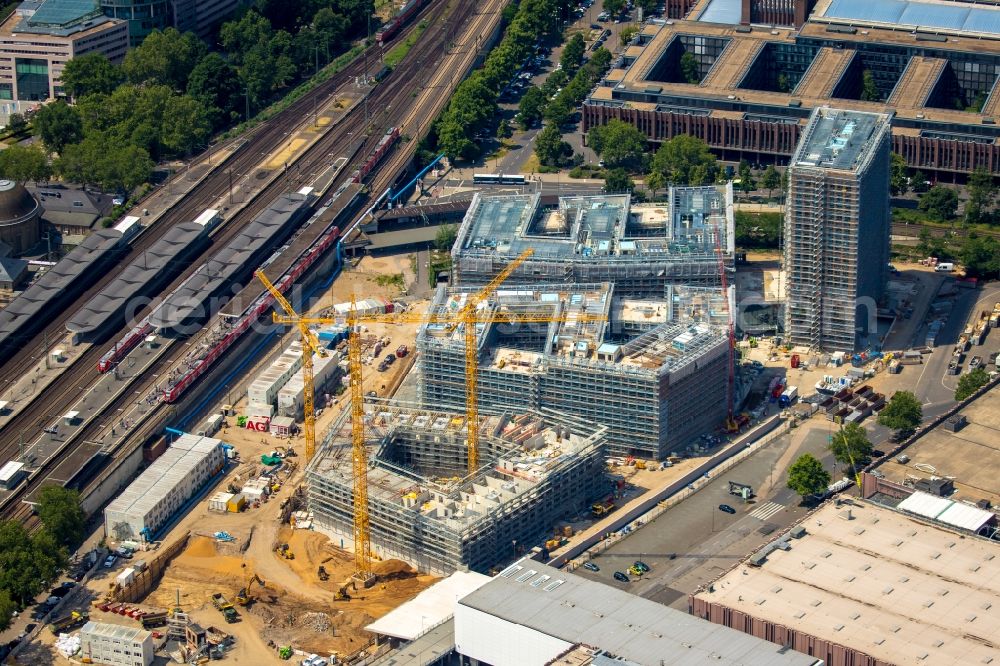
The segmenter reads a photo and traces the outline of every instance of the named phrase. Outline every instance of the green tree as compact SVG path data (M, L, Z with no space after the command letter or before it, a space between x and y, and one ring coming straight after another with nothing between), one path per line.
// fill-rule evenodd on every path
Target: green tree
M938 220L943 221L954 219L958 208L958 195L954 190L940 185L936 185L922 195L918 203L918 208Z
M871 459L873 448L863 427L855 423L850 423L845 425L836 433L832 436L829 448L838 462L852 467L856 470L867 464Z
M46 181L51 177L52 171L45 151L37 144L26 145L22 144L15 144L0 152L0 177L22 183L30 181Z
M80 506L80 497L78 491L65 488L61 486L52 485L44 487L39 493L37 511L42 523L57 543L70 549L74 549L84 540L86 517Z
M135 84L149 83L168 86L177 91L183 91L187 88L188 77L198 62L207 52L207 46L191 32L181 34L176 28L168 27L162 31L154 30L136 47L129 50L122 65L122 69L128 81Z
M908 189L907 165L905 159L897 153L893 152L890 155L890 193L894 196L900 196L906 193Z
M967 276L981 278L991 278L1000 275L1000 242L994 236L981 236L971 231L962 244L958 256L965 270Z
M777 77L776 83L777 91L784 93L790 92L791 88L787 75L783 73L779 73Z
M43 106L37 111L33 119L33 125L36 132L50 151L60 153L65 145L79 142L83 137L83 125L81 117L78 111L63 101L59 100Z
M567 42L563 50L560 60L561 67L568 75L572 75L579 69L582 64L585 51L585 44L584 39L581 33L575 33Z
M105 133L96 131L88 134L80 143L67 146L56 163L56 171L67 180L79 183L97 185L106 190L122 190L131 191L148 180L154 167L154 163L147 152L141 147Z
M781 184L781 176L773 164L769 164L763 173L761 179L762 186L768 190L768 196L769 198L773 195L773 190L779 188Z
M58 569L66 560L66 552L56 544L47 530L43 529L31 537L20 523L12 521L0 521L0 590L4 591L21 606L27 605L54 577Z
M624 10L627 0L604 0L603 6L604 10L613 16L619 14Z
M984 386L989 383L990 379L988 374L983 367L979 367L960 377L955 392L955 401L962 401L971 396Z
M625 169L620 168L611 169L605 172L605 181L604 190L608 193L619 193L630 192L634 190L634 183Z
M910 179L910 185L913 192L918 193L923 193L927 191L930 186L926 176L921 170L915 170Z
M18 610L18 607L6 590L0 589L0 631L5 631L10 625L13 618L13 613Z
M965 219L967 223L974 224L989 221L992 216L992 212L996 203L997 191L991 173L983 167L977 167L970 175L967 186L967 190L969 197L965 207Z
M72 97L78 99L87 94L110 94L122 81L124 77L119 67L113 64L101 53L94 52L75 57L66 62L61 78L64 90Z
M544 113L544 118L551 124L557 127L561 127L568 124L575 113L575 108L560 96L548 104Z
M513 136L513 130L510 122L506 119L502 119L499 123L497 129L497 138L501 140L507 139Z
M862 89L860 95L861 101L871 101L876 102L881 101L881 93L876 84L873 74L869 69L864 69L862 76Z
M547 100L544 92L539 87L532 87L527 89L521 98L519 105L518 123L525 131L542 120Z
M679 185L698 185L711 184L717 179L718 171L717 161L703 141L690 135L682 134L663 142L653 157L651 170L661 172L668 183Z
M685 51L680 59L679 64L681 75L684 81L689 84L698 84L701 80L699 64L696 58L692 53Z
M656 192L662 189L666 186L666 180L662 173L657 171L652 171L645 176L645 185L650 192L651 196L655 198Z
M740 181L739 185L740 189L745 195L757 189L757 184L750 165L748 161L744 159L739 163L739 177Z
M636 169L641 166L646 149L646 137L640 130L633 125L613 118L606 125L593 127L588 134L588 144L605 162L607 166L611 168L622 167L628 169Z
M438 228L435 237L435 247L442 252L450 251L456 240L458 230L455 225L444 225Z
M890 429L898 431L915 429L922 420L922 404L911 391L896 391L887 404L879 414L878 423Z
M202 104L208 115L208 119L212 126L217 129L227 125L239 117L240 83L236 70L217 53L210 53L201 59L191 72L188 79L187 94Z
M170 153L187 155L193 153L196 148L206 145L211 131L211 124L204 106L198 101L187 95L179 95L170 98L162 118L161 141L164 148Z
M26 119L22 113L11 113L6 126L6 130L11 133L17 135L27 130L28 124Z
M736 243L740 248L778 248L783 219L780 213L738 211L734 215Z
M789 468L786 485L803 498L824 493L830 485L831 477L828 471L824 469L822 462L809 453L801 455Z
M562 134L555 125L549 124L537 135L535 143L535 153L542 165L549 166L559 166L567 156L573 153L570 145L562 139Z

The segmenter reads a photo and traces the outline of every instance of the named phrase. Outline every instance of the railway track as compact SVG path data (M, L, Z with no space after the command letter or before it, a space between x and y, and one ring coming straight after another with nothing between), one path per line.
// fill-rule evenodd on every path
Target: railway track
M139 243L119 262L122 268L134 257L144 251L174 224L192 219L229 190L228 170L250 172L259 164L261 150L269 154L285 140L291 128L299 125L304 114L312 109L312 99L303 96L284 113L264 123L266 134L257 134L254 140L243 146L226 169L215 172L200 183L141 237ZM189 264L161 293L168 293L178 286L201 264L204 257L227 243L274 199L290 187L307 181L328 166L328 153L360 130L365 125L360 107L356 107L295 162L300 168L285 171L257 194L253 201L227 222L213 238L213 242L201 255L192 258ZM102 345L93 345L58 379L44 391L45 401L36 399L26 408L10 419L0 431L0 461L10 460L16 455L21 443L68 409L81 386L89 386L97 377L96 364L105 349ZM355 61L338 76L327 81L328 87L313 90L321 97L332 95L338 88L364 72L364 58ZM16 377L29 370L36 360L23 352L12 359L0 369L0 377ZM67 308L46 329L49 340L59 340L65 332L64 325L76 308ZM112 273L105 276L78 300L78 304L89 299L114 277ZM424 15L430 18L438 16L449 7L446 1L430 4ZM117 340L129 328L124 325L108 339ZM409 33L405 31L397 39L404 39ZM381 86L371 93L385 92ZM284 123L272 122L287 117ZM308 167L301 163L308 158ZM135 314L144 317L144 311Z
M369 116L361 106L355 107L330 131L319 139L299 157L294 166L262 190L253 204L239 214L247 221L290 186L309 182L330 165L338 148L354 140L363 143L359 151L349 150L358 156L354 163L363 161L388 127L403 126L411 135L427 129L450 95L426 95L412 108L405 103L418 95L420 89L444 86L447 78L452 86L459 80L443 67L432 71L426 65L435 63L436 54L443 60L446 47L458 27L472 20L471 32L488 23L490 16L472 3L449 0L431 5L424 15L435 19L388 80L370 93L369 106L380 112ZM87 362L82 357L59 381L59 386L42 408L26 409L23 423L34 425L63 412L72 405L79 387L92 384L98 373L95 366L99 354L95 346L93 358ZM73 444L60 455L49 459L6 506L6 516L32 526L36 523L31 507L19 501L36 490L59 462L69 456L103 427L102 419L97 418L76 434ZM399 149L376 170L370 184L373 191L377 192L390 185L412 157L416 142L412 141ZM162 374L186 354L186 345L174 345L143 374L149 377ZM0 450L6 455L17 448L19 431L9 428L13 420L0 434ZM112 414L131 403L135 395L131 389L111 403L102 413ZM346 166L330 187L331 191L348 179L355 165ZM222 242L236 234L242 225L227 224ZM144 394L155 380L140 380L138 392ZM469 50L461 60L463 66L474 61L476 53ZM506 0L493 0L490 4L499 12ZM201 210L201 203L189 206L190 210ZM158 409L171 409L166 404L159 404ZM172 407L183 409L183 402ZM180 284L183 274L174 282Z
M259 166L261 153L270 154L286 139L289 133L311 115L314 108L323 103L340 88L355 78L363 75L378 62L380 51L388 49L407 38L421 17L432 17L441 12L448 0L438 0L430 3L411 24L383 47L370 46L341 71L292 103L286 110L262 123L247 134L244 142L225 163L225 168L217 166L190 190L187 195L163 214L156 224L149 228L120 260L119 266L123 267L135 257L145 251L171 227L179 223L192 220L229 190L230 176L243 177ZM6 360L0 367L0 377L20 377L62 339L65 331L64 325L75 309L69 308L58 315L21 348L21 352ZM78 299L76 303L83 303L97 293L116 276L115 270L100 279ZM88 351L89 362L96 362L97 358ZM48 339L52 343L45 345L42 341Z

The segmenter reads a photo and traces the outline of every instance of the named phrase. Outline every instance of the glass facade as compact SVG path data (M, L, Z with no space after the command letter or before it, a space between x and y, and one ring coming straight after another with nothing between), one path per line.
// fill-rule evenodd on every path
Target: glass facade
M17 84L18 96L19 100L44 101L50 97L48 63L45 59L16 58L15 63L15 72Z
M170 8L168 0L101 0L101 7L105 15L111 17L128 21L129 36L130 46L134 47L140 44L146 36L156 29L162 30L170 24Z

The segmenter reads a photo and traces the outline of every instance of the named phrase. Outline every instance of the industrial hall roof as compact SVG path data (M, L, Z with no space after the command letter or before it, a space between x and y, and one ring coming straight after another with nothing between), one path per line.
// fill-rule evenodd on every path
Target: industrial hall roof
M665 666L712 663L721 666L813 666L817 659L732 629L727 628L615 588L527 559L523 559L506 569L484 586L459 600L460 604L512 623L524 626L572 644L582 643L611 652L621 658L640 664L658 664Z
M116 314L120 315L128 300L142 294L145 289L166 271L177 268L175 264L197 242L205 238L206 227L193 221L176 225L171 228L147 250L138 255L118 276L76 312L66 325L69 332L90 332L101 328Z
M985 538L970 536L871 503L854 501L850 506L825 505L800 524L805 530L804 536L785 540L786 547L768 552L760 566L740 565L714 582L708 590L697 593L696 598L865 653L876 659L899 666L958 666L999 662L1000 652L1000 544Z

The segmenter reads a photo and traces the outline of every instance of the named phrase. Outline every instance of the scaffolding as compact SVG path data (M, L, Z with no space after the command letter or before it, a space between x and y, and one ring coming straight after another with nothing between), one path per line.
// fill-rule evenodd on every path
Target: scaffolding
M584 511L593 501L609 492L610 485L604 474L605 429L550 410L519 413L508 412L480 417L481 466L471 474L466 472L465 412L447 412L379 401L365 403L372 549L378 557L403 559L424 571L445 575L463 567L485 573L523 554L525 547L551 535L557 522ZM352 539L353 496L351 460L343 453L349 446L349 424L343 416L331 427L307 471L309 502L318 529L327 531L347 545Z
M633 207L630 195L562 196L555 208L541 206L541 195L475 195L457 235L452 252L452 283L473 286L486 284L527 247L535 252L508 280L508 284L547 282L584 283L612 282L625 293L635 297L663 297L666 285L721 285L716 248L722 245L726 270L733 271L734 229L732 183L720 186L671 188L667 202ZM721 229L726 238L717 239Z
M727 314L718 291L673 287L670 301L631 299L618 294L616 286L606 284L544 285L497 292L488 307L506 309L550 307L567 315L567 322L539 327L481 326L477 331L480 359L477 385L481 410L539 410L542 406L606 427L609 452L659 459L680 453L702 435L716 430L727 416ZM458 409L464 404L464 349L462 336L443 327L425 326L417 334L417 348L421 355L419 395L422 405ZM446 312L460 306L466 294L461 288L439 288L432 303L431 312ZM600 312L608 321L573 325L573 312Z
M859 314L867 303L873 308L883 289L887 274L889 219L888 211L889 115L843 111L825 108L815 110L790 162L785 229L784 261L788 277L788 301L785 330L791 344L828 351L853 351L859 346L858 331L865 328Z

